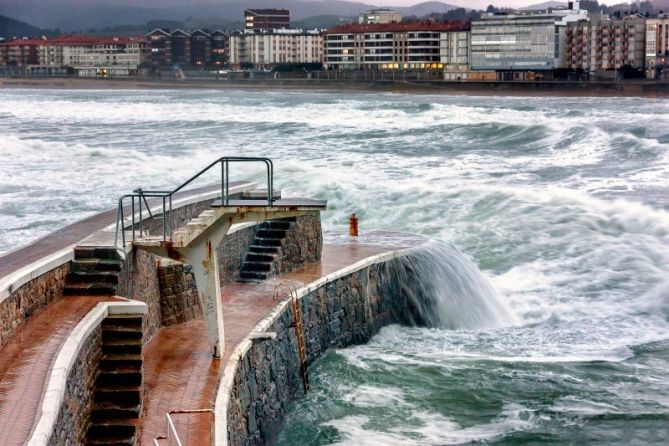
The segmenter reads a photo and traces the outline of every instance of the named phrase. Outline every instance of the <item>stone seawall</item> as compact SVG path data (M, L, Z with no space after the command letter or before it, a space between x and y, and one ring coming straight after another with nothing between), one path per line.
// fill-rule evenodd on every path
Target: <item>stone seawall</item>
M4 345L21 324L47 305L61 298L70 266L68 262L31 280L15 290L4 300L0 304L0 348Z
M83 444L90 422L90 416L93 403L94 385L99 372L98 366L101 356L102 332L99 325L89 336L80 350L73 367L68 374L64 397L58 415L50 440L48 445L68 445Z
M238 280L240 276L240 271L244 260L244 256L255 239L259 226L255 225L242 228L226 236L217 250L221 287Z
M309 364L330 348L340 348L366 342L384 326L393 323L410 323L414 318L412 308L396 279L396 261L391 259L366 266L328 282L308 292L300 299ZM291 305L285 305L266 330L277 334L275 339L257 339L240 359L235 370L227 408L227 434L229 445L261 445L269 443L274 439L284 417L288 403L302 391L295 332L292 326L294 319Z
M160 294L161 321L164 326L169 326L186 322L202 316L202 310L199 301L198 293L195 283L194 275L191 266L186 264L168 259L161 259L158 266L158 274Z

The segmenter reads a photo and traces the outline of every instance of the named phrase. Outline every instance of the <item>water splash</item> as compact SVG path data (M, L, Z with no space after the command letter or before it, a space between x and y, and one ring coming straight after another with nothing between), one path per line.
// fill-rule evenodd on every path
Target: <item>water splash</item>
M487 277L479 270L477 266L455 247L442 241L431 240L413 250L409 255L399 259L393 266L393 274L402 290L414 307L416 321L431 327L454 329L487 329L519 324L518 319L496 291Z

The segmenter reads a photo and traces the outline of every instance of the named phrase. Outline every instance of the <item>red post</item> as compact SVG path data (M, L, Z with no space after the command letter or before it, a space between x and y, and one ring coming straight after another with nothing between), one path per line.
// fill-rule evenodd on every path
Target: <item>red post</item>
M352 214L349 221L349 232L350 236L358 236L358 219L356 215L357 214Z

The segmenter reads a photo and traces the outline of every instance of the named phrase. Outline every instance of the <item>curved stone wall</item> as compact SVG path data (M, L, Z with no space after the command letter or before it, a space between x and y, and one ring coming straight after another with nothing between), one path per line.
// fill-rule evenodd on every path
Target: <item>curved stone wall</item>
M379 256L353 268L338 277L328 278L308 289L300 298L309 364L330 348L339 348L367 342L383 326L394 323L410 323L414 320L412 307L396 280L395 270L397 263L393 259L401 253L397 252ZM285 301L270 318L258 325L258 330L276 333L276 337L252 338L247 341L246 348L240 347L239 357L234 351L232 361L237 361L228 383L223 382L221 392L227 392L227 407L216 408L227 411L227 443L231 445L261 445L271 443L286 413L287 403L302 391L295 332L292 326L294 319L291 305ZM222 444L219 434L217 444Z

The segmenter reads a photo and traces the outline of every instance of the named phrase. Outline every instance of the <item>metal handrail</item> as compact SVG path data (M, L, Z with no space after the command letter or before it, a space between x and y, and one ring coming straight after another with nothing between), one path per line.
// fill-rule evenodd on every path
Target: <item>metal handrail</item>
M143 202L149 214L149 218L154 218L146 198L162 198L163 241L170 239L173 231L171 218L167 222L167 213L172 214L172 204L173 196L220 163L221 167L221 206L228 206L230 198L230 178L229 167L230 163L253 162L261 162L265 164L267 169L267 179L268 191L267 206L274 204L273 191L274 167L271 159L263 157L221 157L207 166L178 187L172 190L144 190L140 188L136 189L130 194L119 197L114 242L114 246L118 246L118 237L120 229L123 247L126 243L124 210L126 200L130 199L132 235L132 241L136 240L137 222L135 218L136 214L135 207L137 203L139 209L138 218L140 237L143 233L144 219Z
M215 411L212 409L194 409L192 410L173 410L166 413L167 434L166 438L169 446L172 442L173 439L177 446L184 446L179 436L173 421L171 415L184 414L210 413L215 421ZM210 432L212 440L214 438L213 431L213 422L210 426L211 432Z

